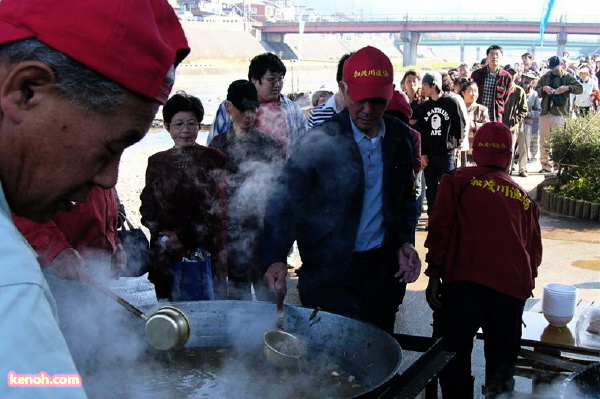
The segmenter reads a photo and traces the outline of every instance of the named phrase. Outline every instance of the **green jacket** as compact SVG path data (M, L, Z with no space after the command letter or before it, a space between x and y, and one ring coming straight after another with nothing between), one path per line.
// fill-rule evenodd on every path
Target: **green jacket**
M540 98L542 107L541 115L545 115L549 113L561 116L569 116L571 108L570 99L570 94L582 94L583 90L582 84L571 74L560 69L559 74L554 75L552 71L548 71L541 77L536 86L536 90ZM555 89L564 85L569 86L569 91L562 94L567 99L562 106L558 106L550 101L551 97L541 89L545 86L549 86Z
M502 115L502 122L512 130L510 131L517 131L520 123L528 114L527 96L523 88L517 85L513 84L509 89L510 93L504 107L504 112Z

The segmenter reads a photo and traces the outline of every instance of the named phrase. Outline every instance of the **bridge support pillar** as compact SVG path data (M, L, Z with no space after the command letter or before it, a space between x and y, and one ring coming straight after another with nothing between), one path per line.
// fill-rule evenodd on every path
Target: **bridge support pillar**
M567 40L567 36L568 36L566 32L559 32L557 35L557 54L560 58L564 52L565 52Z
M417 63L417 50L418 42L420 38L420 33L416 32L407 31L403 31L401 34L401 38L404 43L403 48L403 66L416 65Z

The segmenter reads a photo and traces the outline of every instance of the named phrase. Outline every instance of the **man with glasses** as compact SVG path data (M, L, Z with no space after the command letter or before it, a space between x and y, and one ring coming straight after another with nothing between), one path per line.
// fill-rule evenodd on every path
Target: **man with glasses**
M255 122L256 127L273 137L279 142L283 154L287 157L293 149L301 135L308 129L307 121L300 107L281 93L286 72L286 68L282 61L273 53L264 53L253 58L249 67L248 80L253 83L257 91L260 103ZM223 101L218 109L206 143L211 143L215 136L228 133L232 120Z

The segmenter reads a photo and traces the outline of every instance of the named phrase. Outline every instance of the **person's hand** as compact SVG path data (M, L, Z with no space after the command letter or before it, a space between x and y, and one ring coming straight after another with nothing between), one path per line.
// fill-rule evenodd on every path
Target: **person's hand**
M428 164L428 156L426 155L422 155L421 158L421 164L422 168L425 168Z
M415 282L419 277L421 269L421 262L418 253L413 245L409 243L405 243L398 251L399 271L393 276L399 279L400 282L409 283Z
M127 264L127 255L122 245L123 244L118 244L115 253L112 258L111 267L111 275L114 280L119 279L121 275Z
M50 268L57 277L61 279L72 280L79 280L83 282L88 282L90 278L86 262L76 250L72 248L66 248L57 255L52 261L49 266Z
M426 298L427 302L432 310L436 311L437 310L441 310L442 304L440 291L441 287L441 280L438 278L429 278L428 285L426 289Z
M569 86L561 86L555 90L554 94L562 94L569 91Z
M185 248L180 241L177 235L174 231L159 231L159 241L164 247L167 253L172 254L176 254L184 252Z
M287 264L283 262L275 262L269 266L263 277L269 288L273 292L277 292L283 290L285 293L287 290L286 282L287 272Z
M554 90L549 86L543 86L542 91L549 95L552 94L552 90Z

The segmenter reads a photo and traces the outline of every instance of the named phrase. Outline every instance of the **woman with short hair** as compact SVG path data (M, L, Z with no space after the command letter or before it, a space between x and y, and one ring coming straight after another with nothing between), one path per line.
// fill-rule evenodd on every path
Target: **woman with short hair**
M219 150L199 145L196 141L204 114L204 109L199 99L184 92L178 92L169 99L162 110L165 127L174 141L174 148L156 153L149 158L146 173L146 183L141 194L141 221L151 232L151 258L149 279L155 286L157 299L173 300L173 262L181 261L184 256L188 257L200 247L212 254L212 266L217 298L226 296L227 261L225 249L226 237L226 221L225 214L226 186L224 173L225 163L225 155Z

